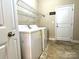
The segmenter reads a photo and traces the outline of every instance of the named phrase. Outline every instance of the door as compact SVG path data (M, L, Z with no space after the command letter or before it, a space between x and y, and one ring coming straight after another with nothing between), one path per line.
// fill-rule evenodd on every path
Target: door
M18 59L18 53L17 48L18 50L17 46L18 48L17 44L17 40L16 31L17 33L16 29L16 27L15 23L16 25L14 14L14 4L12 0L0 0L0 59Z
M72 4L70 5L68 5L62 6L58 8L56 8L56 14L55 25L55 29L56 39L58 40L62 40L69 41L73 39L73 29L74 15L74 5Z

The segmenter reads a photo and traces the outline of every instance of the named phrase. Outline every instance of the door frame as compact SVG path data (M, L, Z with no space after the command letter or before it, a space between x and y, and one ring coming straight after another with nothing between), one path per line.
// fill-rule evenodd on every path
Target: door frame
M73 39L73 34L74 26L73 28L74 24L74 6L76 5L72 4L68 4L66 5L61 5L56 7L55 10L55 12L58 8L69 7L69 6L73 8L73 18L72 29L72 38L71 42ZM57 34L56 31L57 33L56 28L57 30L56 23L57 25L56 20L56 15L55 17L55 40L57 40L57 36L56 36ZM66 41L68 40L63 40ZM70 40L69 39L69 41L70 41Z
M17 46L17 50L18 56L17 54L18 58L19 59L21 59L21 55L20 42L19 34L18 27L18 22L17 9L17 0L12 0L13 6L14 18L14 20L12 20L16 23L14 23L16 30L16 35L17 39L16 40L17 44L16 42Z

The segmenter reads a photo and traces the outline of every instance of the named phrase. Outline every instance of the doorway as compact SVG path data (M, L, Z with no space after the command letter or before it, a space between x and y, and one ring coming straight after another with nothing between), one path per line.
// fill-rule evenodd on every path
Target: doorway
M74 4L69 4L71 5L67 5L61 6L57 8L56 7L56 12L55 25L55 36L56 40L61 40L68 41L73 40L73 30L74 16Z

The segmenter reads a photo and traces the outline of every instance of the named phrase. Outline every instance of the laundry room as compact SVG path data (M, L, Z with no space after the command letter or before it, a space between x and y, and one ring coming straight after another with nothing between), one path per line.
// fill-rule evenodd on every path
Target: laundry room
M0 59L79 59L79 0L0 0Z

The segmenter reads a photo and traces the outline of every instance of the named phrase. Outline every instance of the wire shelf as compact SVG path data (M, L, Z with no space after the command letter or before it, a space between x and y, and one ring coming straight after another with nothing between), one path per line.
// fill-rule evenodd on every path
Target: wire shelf
M24 9L30 11L28 12L33 12L31 13L38 15L36 16L40 16L44 17L46 16L42 14L38 11L32 7L28 5L28 4L21 0L18 0L17 3L18 6Z

